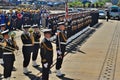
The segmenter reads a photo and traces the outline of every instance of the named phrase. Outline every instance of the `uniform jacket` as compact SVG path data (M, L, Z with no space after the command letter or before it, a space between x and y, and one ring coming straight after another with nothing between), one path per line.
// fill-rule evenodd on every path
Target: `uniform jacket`
M53 47L51 43L51 42L44 38L41 44L41 54L40 52L41 56L42 61L41 59L42 63L46 63L46 62L50 64L52 64L53 60Z

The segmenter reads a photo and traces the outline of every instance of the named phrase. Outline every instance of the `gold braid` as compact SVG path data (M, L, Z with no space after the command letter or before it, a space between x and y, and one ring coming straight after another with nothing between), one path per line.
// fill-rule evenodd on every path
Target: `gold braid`
M65 42L67 41L67 38L65 37L63 33L61 33L62 36Z
M45 48L50 51L53 51L53 49L52 49L48 47L47 47L45 43L42 43Z
M23 36L26 38L24 39L28 39L26 35L24 33Z
M30 33L30 38L32 42L33 45L34 43L34 38L33 33Z

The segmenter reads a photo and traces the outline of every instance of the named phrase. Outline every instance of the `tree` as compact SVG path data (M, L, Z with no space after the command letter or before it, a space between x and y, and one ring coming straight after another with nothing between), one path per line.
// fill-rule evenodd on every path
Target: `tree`
M99 8L99 4L97 2L96 4L96 8Z
M75 0L74 2L70 2L68 3L69 7L81 7L82 6L82 2L78 1L80 0Z
M96 8L101 7L103 7L104 6L106 2L104 1L99 1L94 4L96 4Z

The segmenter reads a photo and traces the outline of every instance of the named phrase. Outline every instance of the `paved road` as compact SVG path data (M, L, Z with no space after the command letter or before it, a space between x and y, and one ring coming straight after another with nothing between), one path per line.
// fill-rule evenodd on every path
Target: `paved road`
M98 28L97 28L95 33L93 35L89 36L91 38L88 38L84 44L80 47L81 52L76 51L75 53L69 53L65 58L62 69L62 72L66 74L66 76L65 77L61 79L56 77L55 73L54 72L55 70L53 66L52 70L51 68L52 74L50 74L50 80L120 80L120 75L119 77L120 71L120 58L119 49L120 29L120 21L114 21L112 20L108 22L104 21L102 21L103 24ZM36 77L41 75L40 70L41 72L41 66L38 68L34 68L32 67L32 63L30 63L29 68L32 72L32 74L25 76L22 72L23 69L22 68L23 57L21 51L21 50L16 55L16 59L15 66L17 69L17 71L12 73L12 77L11 80L34 80ZM20 36L22 32L20 31L16 33L18 37L16 38L19 46L20 48L21 49L22 44L19 36ZM38 56L37 62L41 65L40 56ZM3 67L1 66L0 66L0 73L1 75L3 71ZM56 58L56 54L54 50L54 59ZM54 46L55 49L55 44L53 44Z
M103 22L103 25L98 29L96 31L85 43L85 44L81 46L80 50L85 53L85 54L76 51L76 53L74 54L71 53L65 58L62 71L66 74L65 78L63 80L97 80L120 80L120 75L119 77L120 71L120 58L119 50L120 32L120 22L118 21L111 21L107 22ZM53 79L50 80L60 80L52 75ZM70 79L67 79L68 78Z

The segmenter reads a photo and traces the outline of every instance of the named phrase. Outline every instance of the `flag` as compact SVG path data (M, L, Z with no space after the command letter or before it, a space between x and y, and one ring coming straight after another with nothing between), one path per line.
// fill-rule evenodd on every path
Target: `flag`
M65 12L66 12L65 16L66 20L68 17L68 5L66 1L65 6Z

